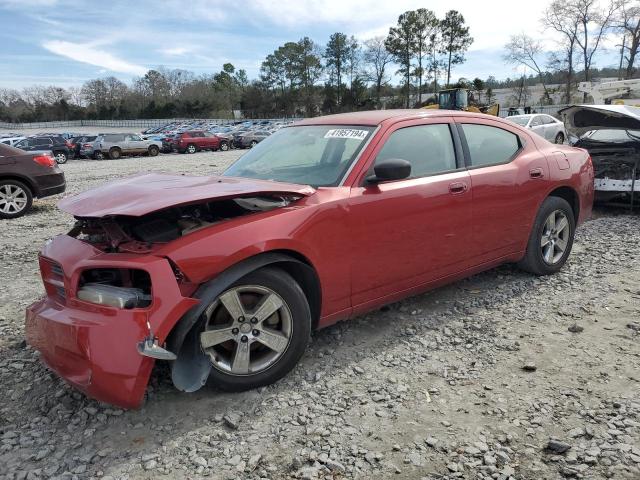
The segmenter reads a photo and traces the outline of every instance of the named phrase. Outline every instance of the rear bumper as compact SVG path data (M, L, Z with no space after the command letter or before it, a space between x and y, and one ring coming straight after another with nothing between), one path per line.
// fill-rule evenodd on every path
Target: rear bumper
M35 177L38 191L36 193L38 198L41 198L64 192L66 188L66 183L63 171L59 171L51 174L41 175Z
M150 334L147 321L154 336L163 344L173 325L198 301L182 296L171 267L166 259L151 255L117 254L106 254L81 241L62 234L43 248L39 259L47 296L28 307L26 313L26 335L28 343L41 353L42 360L58 375L75 388L98 400L126 408L136 408L141 404L154 363L153 359L140 355L137 350L137 344ZM150 307L125 310L83 302L75 296L80 275L85 269L100 268L135 268L147 271L151 277L153 302Z

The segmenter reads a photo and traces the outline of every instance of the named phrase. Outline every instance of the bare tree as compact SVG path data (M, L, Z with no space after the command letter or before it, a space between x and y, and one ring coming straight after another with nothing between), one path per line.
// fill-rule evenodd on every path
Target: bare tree
M366 78L375 84L376 99L376 103L379 107L382 86L390 79L387 71L387 67L392 61L392 55L387 49L385 45L385 37L379 36L364 42L365 48L363 56L364 65L366 69Z
M563 64L567 72L566 79L565 92L564 96L567 103L571 103L571 95L574 78L574 56L576 51L577 37L579 26L579 21L577 17L570 15L570 7L565 0L553 0L543 15L542 22L546 29L550 29L555 31L560 34L560 45L563 55L559 62L551 62Z
M633 77L635 59L640 47L640 5L637 0L620 0L618 13L613 20L613 27L623 35L622 52L621 56L626 60L626 70L624 78L629 79Z
M543 86L545 98L550 98L543 77L544 73L540 65L540 57L543 51L542 43L523 33L521 34L512 36L509 42L505 46L506 54L502 57L507 63L525 66L536 72Z

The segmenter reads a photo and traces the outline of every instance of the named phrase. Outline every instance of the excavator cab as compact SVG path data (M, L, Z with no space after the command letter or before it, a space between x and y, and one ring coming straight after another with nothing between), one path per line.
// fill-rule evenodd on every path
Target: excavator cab
M454 89L441 90L438 95L438 103L440 109L451 110L467 110L468 106L468 93L466 89L462 88L456 88Z

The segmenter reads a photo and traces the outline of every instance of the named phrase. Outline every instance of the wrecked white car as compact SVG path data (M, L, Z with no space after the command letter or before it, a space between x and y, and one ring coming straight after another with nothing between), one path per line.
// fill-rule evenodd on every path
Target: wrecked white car
M591 154L595 175L595 202L633 206L640 188L640 108L624 105L581 105L568 107L559 111L565 123L570 142L573 146L586 149Z

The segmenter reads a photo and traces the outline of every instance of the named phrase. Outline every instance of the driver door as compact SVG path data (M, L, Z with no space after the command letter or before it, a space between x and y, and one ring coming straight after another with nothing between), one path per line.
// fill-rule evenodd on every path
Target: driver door
M457 133L449 116L428 120L420 119L395 125L385 134L372 153L373 161L365 176L373 173L374 163L397 157L409 161L412 167L411 176L407 179L378 183L361 182L352 188L349 207L350 240L352 251L352 306L363 309L372 304L381 304L394 295L429 283L464 269L468 263L469 240L472 229L471 183L465 166Z

